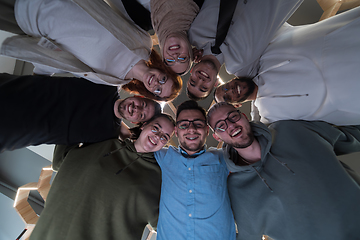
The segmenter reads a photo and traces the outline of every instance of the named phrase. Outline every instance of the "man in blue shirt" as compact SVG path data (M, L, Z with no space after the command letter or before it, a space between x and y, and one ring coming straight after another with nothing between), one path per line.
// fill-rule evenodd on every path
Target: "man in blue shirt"
M222 151L215 149L205 149L205 140L209 133L209 128L206 123L206 117L205 110L199 106L195 101L187 101L178 106L177 110L175 134L178 138L180 146L177 148L171 147L167 149L163 149L155 153L155 157L162 170L162 185L160 203L160 211L157 232L158 230L157 240L169 239L235 239L235 225L229 199L226 181L228 174Z

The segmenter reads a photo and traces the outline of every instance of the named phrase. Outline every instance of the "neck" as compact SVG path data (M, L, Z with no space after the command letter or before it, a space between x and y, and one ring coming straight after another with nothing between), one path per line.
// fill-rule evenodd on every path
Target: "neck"
M140 141L136 141L135 140L134 145L135 148L138 153L142 153L146 152L142 147L140 144Z
M190 156L199 152L203 150L205 148L203 147L200 149L196 151L193 151L187 150L180 146L183 151L184 151Z
M134 67L132 67L130 71L126 74L125 79L136 79L142 82L143 76L148 69L148 65L147 67L145 60L141 60L137 63L136 63Z
M202 57L201 60L208 60L212 61L215 65L218 73L219 73L221 65L217 58L213 55L206 55Z
M250 146L249 146L245 148L234 148L243 159L250 164L252 164L261 160L261 148L259 143L255 138L253 142Z

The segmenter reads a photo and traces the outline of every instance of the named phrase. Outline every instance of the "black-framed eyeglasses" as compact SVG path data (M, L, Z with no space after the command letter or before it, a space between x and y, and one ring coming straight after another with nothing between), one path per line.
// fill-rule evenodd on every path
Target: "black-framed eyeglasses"
M160 142L161 140L161 143L165 144L167 143L169 139L167 135L161 131L160 130L157 126L152 126L151 131L159 136Z
M226 118L223 120L219 120L215 125L214 130L216 131L225 132L228 127L226 120L227 120L232 123L234 123L240 120L241 118L241 111L237 110L236 110L229 113L228 114L227 118Z
M189 59L188 55L184 54L185 55L179 55L176 59L171 56L170 56L166 58L164 58L164 63L168 66L172 66L177 62L184 63L188 62L190 58Z
M191 121L187 120L182 120L177 122L176 125L178 128L183 129L181 130L187 129L189 128L191 123L192 123L195 129L200 129L205 127L206 125L206 121L204 121L206 120L196 119Z

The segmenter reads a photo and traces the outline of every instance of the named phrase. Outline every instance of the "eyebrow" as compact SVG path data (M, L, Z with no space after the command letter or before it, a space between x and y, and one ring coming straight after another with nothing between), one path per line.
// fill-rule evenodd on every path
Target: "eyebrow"
M155 125L157 125L162 131L162 127L159 123L155 123ZM170 140L170 135L166 133L162 132L166 135L167 135L167 136Z

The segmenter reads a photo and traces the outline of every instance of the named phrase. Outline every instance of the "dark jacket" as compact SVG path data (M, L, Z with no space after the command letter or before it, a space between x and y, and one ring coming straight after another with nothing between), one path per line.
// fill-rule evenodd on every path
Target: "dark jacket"
M360 233L360 189L358 184L343 167L335 155L360 151L360 126L338 128L324 122L288 121L280 121L271 125L269 130L265 125L251 123L254 134L261 146L261 161L248 166L237 166L231 160L226 159L228 167L231 173L228 179L228 185L231 202L238 228L238 239L253 240L260 240L262 235L267 235L276 240L316 240L333 239L340 240L359 239ZM227 146L223 147L229 158L229 151L232 147Z
M118 91L117 87L95 84L82 78L68 77L30 76L17 76L2 73L0 79L0 152L7 150L12 150L29 146L29 145L50 144L59 144L70 145L80 143L92 143L118 137L121 121L115 117L114 110L114 103L119 97Z
M109 140L104 142L93 144L87 146L71 148L58 145L55 150L53 166L58 172L52 184L43 210L30 239L35 240L97 240L101 239L108 240L114 239L139 240L145 227L149 222L155 228L157 224L161 182L161 174L160 169L152 153L137 153L132 142L128 141L122 142L118 140Z

